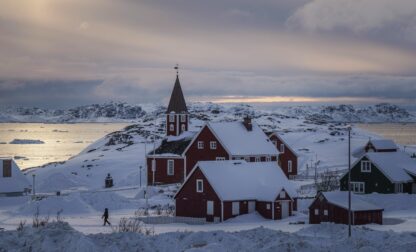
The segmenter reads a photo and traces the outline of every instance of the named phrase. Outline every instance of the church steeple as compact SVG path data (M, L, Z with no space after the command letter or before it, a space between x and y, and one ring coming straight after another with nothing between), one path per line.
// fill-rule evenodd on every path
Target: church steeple
M189 117L187 108L183 93L180 85L178 69L180 68L176 64L175 68L177 71L176 79L167 110L166 112L167 116L166 127L166 132L168 136L172 135L176 136L181 134L183 132L188 130L188 123Z

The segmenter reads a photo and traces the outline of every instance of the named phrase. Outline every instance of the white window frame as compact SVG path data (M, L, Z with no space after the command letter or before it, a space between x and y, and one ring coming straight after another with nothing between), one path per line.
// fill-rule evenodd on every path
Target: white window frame
M271 208L270 203L267 203L266 206L266 210L270 210Z
M232 202L232 215L239 215L240 213L240 202Z
M176 119L174 117L175 115L171 113L170 115L169 113L169 121L172 122Z
M216 157L216 161L222 161L226 160L225 157Z
M327 216L328 216L328 210L326 208L324 211L324 215Z
M170 131L174 131L174 125L172 122L169 127Z
M286 195L285 191L281 191L279 195L280 198L283 199L287 196Z
M182 124L181 127L182 132L186 131L186 125L184 124Z
M292 172L292 160L288 160L288 172Z
M282 142L282 144L280 144L280 151L281 153L285 153L285 146Z
M319 215L319 209L314 209L314 213L315 215Z
M186 122L186 115L181 115L180 121L182 122Z
M217 148L217 142L215 141L210 141L210 149L212 150L216 150Z
M271 162L271 156L266 156L266 162Z
M204 141L198 141L197 144L198 149L204 149Z
M351 191L355 193L359 193L361 194L365 193L365 182L351 182Z
M361 172L371 173L371 162L368 160L362 160L361 163Z
M168 161L167 159L167 175L169 176L173 176L174 174L174 161L173 159L169 159Z
M257 156L255 158L255 162L261 162L261 157Z
M201 179L197 179L196 182L196 192L201 193L202 193L204 189L203 180ZM200 184L200 188L199 186Z

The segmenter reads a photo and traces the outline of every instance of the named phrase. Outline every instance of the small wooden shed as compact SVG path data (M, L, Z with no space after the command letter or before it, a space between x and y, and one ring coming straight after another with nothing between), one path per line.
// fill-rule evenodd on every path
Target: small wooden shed
M332 192L322 192L318 193L315 199L309 207L309 220L310 224L318 224L322 222L330 222L342 224L348 224L348 192L342 191L336 191ZM377 224L382 224L382 215L383 209L366 201L361 196L352 193L351 196L352 225L361 225L374 223Z

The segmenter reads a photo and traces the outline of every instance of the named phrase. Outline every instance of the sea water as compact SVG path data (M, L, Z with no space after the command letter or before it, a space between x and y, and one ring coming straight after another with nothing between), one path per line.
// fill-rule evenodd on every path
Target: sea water
M110 133L123 128L129 124L123 123L84 123L62 124L28 123L0 123L0 157L13 157L21 169L38 166L51 162L64 161L72 156L76 155L90 144ZM31 144L21 141L16 144L11 144L15 139L30 140L38 140Z

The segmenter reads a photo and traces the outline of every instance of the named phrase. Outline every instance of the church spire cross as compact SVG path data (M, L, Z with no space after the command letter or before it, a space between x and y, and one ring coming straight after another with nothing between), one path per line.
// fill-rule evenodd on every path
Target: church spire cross
M176 71L178 77L179 70L179 66L177 63L174 68Z

